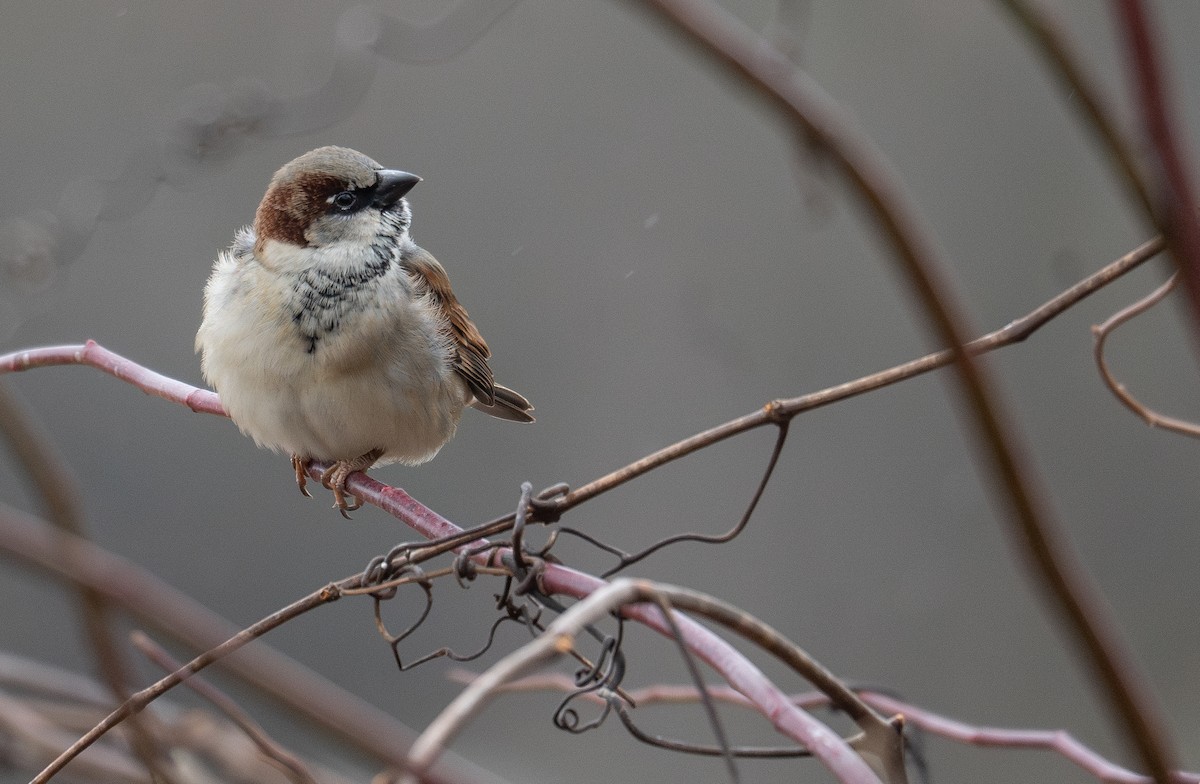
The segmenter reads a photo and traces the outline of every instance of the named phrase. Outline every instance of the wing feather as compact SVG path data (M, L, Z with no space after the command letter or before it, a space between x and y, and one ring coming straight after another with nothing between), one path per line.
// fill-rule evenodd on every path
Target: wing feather
M405 255L401 263L441 310L449 337L455 350L454 369L466 382L477 399L486 406L490 407L496 403L494 378L487 361L490 356L490 348L452 292L449 279L444 269L432 255L422 249L416 249L413 253Z

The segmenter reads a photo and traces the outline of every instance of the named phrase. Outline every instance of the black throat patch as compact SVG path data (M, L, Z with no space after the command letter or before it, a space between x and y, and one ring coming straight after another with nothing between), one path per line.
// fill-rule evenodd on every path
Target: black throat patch
M392 268L392 249L373 243L372 254L366 257L361 265L345 268L312 267L301 273L293 283L292 316L299 338L305 343L307 353L314 354L320 341L332 335L355 313L370 307L377 296L378 281Z

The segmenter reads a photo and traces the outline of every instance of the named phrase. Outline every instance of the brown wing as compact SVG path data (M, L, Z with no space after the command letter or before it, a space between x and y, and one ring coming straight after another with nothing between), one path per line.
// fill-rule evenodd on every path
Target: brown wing
M496 403L496 393L493 375L487 362L490 352L488 345L471 320L465 308L458 302L451 289L449 278L440 263L426 251L419 248L403 258L402 264L426 290L432 299L442 310L456 354L454 368L463 378L479 401L489 407Z

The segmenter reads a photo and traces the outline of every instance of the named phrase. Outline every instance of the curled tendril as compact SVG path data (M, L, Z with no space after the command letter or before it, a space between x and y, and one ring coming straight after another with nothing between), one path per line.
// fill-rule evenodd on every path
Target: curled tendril
M468 662L478 658L490 650L494 643L497 630L502 623L514 621L514 619L506 615L498 618L492 623L485 641L478 650L467 654L461 654L448 647L442 647L428 653L406 664L402 660L398 647L402 640L398 639L390 643L395 661L400 671L406 671L435 659L446 658L456 662Z
M425 606L417 619L399 634L392 634L382 616L382 607L384 602L393 599L398 590L398 586L393 586L370 594L374 603L374 617L377 629L387 642L393 647L411 634L424 623L431 610L433 602L432 583L423 579L424 573L418 565L406 564L401 568L396 576L411 575L416 578L415 583L421 587L425 597Z
M417 568L400 557L406 558L412 550L421 546L424 543L408 542L396 545L384 555L373 557L363 571L360 581L364 587L381 584L407 573L408 568ZM396 592L395 586L371 595L381 599L389 599L395 596Z
M581 723L578 711L569 705L591 689L574 692L569 695L560 703L553 716L553 721L556 727L573 734L580 734L589 730L597 728L603 724L612 710L612 706L609 700L604 700L604 706L596 717L585 723Z
M563 511L562 501L570 492L569 485L560 482L542 490L527 501L534 520L545 523L553 523L558 522Z
M512 548L514 572L523 583L528 570L523 551L523 539L532 493L532 486L530 482L526 481L520 485L520 496L514 518L512 533Z
M618 694L625 672L625 660L621 650L624 628L623 620L619 619L617 636L610 635L601 637L601 651L597 660L574 672L574 682L578 688L563 699L554 712L553 719L555 726L573 734L579 734L601 726L612 712L613 700L621 699ZM602 698L604 706L598 715L585 723L581 721L578 711L572 706L577 700L596 693ZM593 630L593 635L600 636Z

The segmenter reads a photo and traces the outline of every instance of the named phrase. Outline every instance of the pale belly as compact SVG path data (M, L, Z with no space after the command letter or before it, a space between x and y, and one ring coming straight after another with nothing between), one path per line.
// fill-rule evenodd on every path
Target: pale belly
M279 452L324 461L353 460L373 450L384 450L378 463L399 462L415 464L430 460L453 435L465 404L471 399L467 386L452 368L441 322L422 301L399 296L366 298L339 316L338 327L311 344L298 333L289 301L287 282L250 267L242 273L259 276L258 283L273 295L251 299L244 279L233 273L215 275L209 286L204 320L196 344L202 349L204 377L215 387L235 424L259 444Z
M235 374L213 380L234 422L259 444L280 452L318 460L351 460L378 448L385 451L379 463L396 462L415 464L430 460L453 435L465 402L465 386L455 378L415 378L395 367L386 372L372 370L350 374L292 373L271 378L271 373L254 373L244 379Z

